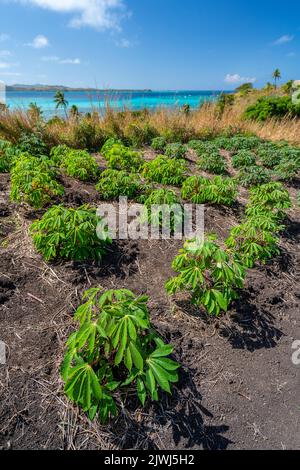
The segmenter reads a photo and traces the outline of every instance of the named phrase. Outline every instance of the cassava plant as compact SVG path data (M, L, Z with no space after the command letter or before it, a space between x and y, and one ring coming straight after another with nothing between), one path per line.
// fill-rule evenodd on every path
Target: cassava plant
M165 221L164 216L169 216L168 227L173 233L175 225L182 226L183 220L183 211L179 199L176 194L173 190L165 189L162 188L153 190L145 197L142 196L141 200L144 204L147 210L144 215L141 219L142 223L145 222L145 217L149 224L155 227L163 227L163 222ZM164 209L167 209L166 213L163 214Z
M112 199L116 199L120 196L125 196L129 198L135 198L140 192L142 188L140 181L136 174L129 174L124 171L115 170L111 169L107 169L101 173L99 181L96 187L100 194L101 198L107 200Z
M101 238L97 234L97 227L102 219L96 215L96 209L86 205L82 206L77 209L71 208L67 208L62 205L54 205L46 212L40 220L36 220L30 227L30 233L37 251L42 254L46 261L62 258L78 261L83 260L100 260L106 251L106 247L111 241L108 235L101 231Z
M99 170L97 163L94 157L86 151L76 150L71 150L65 153L60 166L65 169L67 175L72 177L77 178L82 181L95 180L98 174Z
M239 151L233 155L232 160L232 164L233 168L237 169L240 168L252 166L256 164L256 159L255 155L251 152L247 150L241 150Z
M221 176L217 176L212 179L205 178L201 176L192 176L185 180L182 186L181 196L185 200L191 201L192 203L199 204L209 203L230 206L236 201L237 195L237 186L235 181L231 178L222 178Z
M152 141L151 146L153 150L161 152L165 152L164 151L167 145L167 141L165 137L155 137Z
M103 153L104 157L107 162L108 166L112 169L123 170L132 172L138 172L142 167L144 163L140 153L131 149L127 147L122 144L114 144L107 150Z
M187 164L185 160L179 159L171 159L163 155L159 155L153 160L145 164L142 173L145 178L149 181L160 183L166 185L172 185L177 186L181 185L186 177L187 169Z
M205 171L209 173L220 175L226 173L226 161L224 157L220 155L219 151L212 151L214 152L207 153L203 153L199 158L197 162L197 164L200 169Z
M239 173L237 177L238 183L247 188L250 188L251 186L255 186L267 183L271 180L271 175L269 171L257 165L255 165L248 167L244 167Z
M235 227L231 230L230 235L225 242L227 247L235 254L239 255L243 263L249 268L253 268L257 262L265 263L266 261L279 253L278 245L279 239L275 234L282 229L274 218L272 214L266 214L268 215L255 216L247 218L243 223Z
M285 216L284 210L292 207L290 196L288 190L285 189L281 183L277 182L269 182L271 183L264 184L251 189L250 192L250 199L248 204L246 208L246 215L250 217L262 215L270 213L274 216L276 220L282 220Z
M212 316L219 316L221 311L227 311L232 301L238 297L238 289L242 288L244 284L245 272L243 265L239 260L228 251L223 250L218 244L215 236L210 236L206 239L195 239L186 242L181 250L179 255L173 260L172 267L175 272L179 273L177 277L171 278L166 284L166 289L168 293L173 295L178 291L185 291L190 292L192 299L192 303L197 306L202 307Z
M184 145L180 143L172 143L167 145L164 152L167 157L172 158L180 159L184 159L185 155L186 155L187 147Z
M11 189L10 196L12 201L19 202L25 202L37 209L42 208L45 204L49 203L54 196L62 196L64 193L64 188L56 180L57 174L51 165L51 161L46 158L44 159L40 159L24 154L18 158L11 171Z
M154 401L159 401L159 389L171 394L171 386L178 381L178 364L168 357L173 351L173 347L164 343L151 326L147 305L148 298L144 296L136 297L130 290L110 290L103 293L100 288L93 288L85 292L83 299L84 303L80 305L75 314L75 318L79 324L78 330L71 334L67 342L67 349L61 368L61 372L65 385L64 390L68 397L85 411L91 420L97 417L104 425L112 417L118 414L118 405L123 408L130 391L131 401L135 390L136 396L143 407L148 397Z

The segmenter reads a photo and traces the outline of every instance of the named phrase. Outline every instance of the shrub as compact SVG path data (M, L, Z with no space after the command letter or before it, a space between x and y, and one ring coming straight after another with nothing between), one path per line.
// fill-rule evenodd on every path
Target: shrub
M240 172L237 179L239 183L243 186L248 187L255 186L269 182L271 178L270 172L262 168L257 165L254 165L247 168L243 168Z
M66 152L62 159L61 168L65 169L68 176L80 179L81 181L85 181L94 180L97 176L99 169L96 161L94 157L90 155L87 151L73 150L68 151L70 152Z
M200 156L204 153L214 152L218 152L219 148L214 142L210 141L194 140L190 140L187 146L196 152L198 156Z
M59 146L52 147L52 148L50 152L50 158L54 165L59 166L61 165L64 159L68 154L68 153L72 151L72 149L66 145L57 145Z
M170 210L170 228L172 233L176 222L182 226L183 218L183 212L180 203L179 199L176 194L173 190L163 189L157 189L150 192L146 198L143 198L143 202L147 210L147 216L148 223L155 227L163 227L163 216L162 211L151 210L153 206L168 206ZM171 212L172 207L177 210ZM144 218L142 216L142 222L144 222Z
M218 153L220 152L214 152L210 153L203 153L199 159L197 163L197 165L200 169L208 172L214 174L218 174L218 175L226 173L226 160Z
M107 169L101 173L99 181L95 188L99 191L101 197L106 200L119 198L117 197L122 196L126 196L129 198L134 198L139 192L141 188L140 182L135 174L129 174L124 171L115 170L111 169Z
M143 407L147 398L158 402L159 396L159 388L166 392L171 394L171 385L178 381L177 369L179 365L168 357L173 351L173 347L165 344L152 328L147 307L148 298L144 296L137 297L130 291L124 289L102 293L100 288L93 288L85 292L83 299L85 303L78 308L75 314L75 318L80 323L77 331L71 334L67 342L67 349L61 369L62 376L65 382L65 392L70 399L79 405L92 421L98 415L100 421L105 424L111 416L116 416L118 411L117 404L122 396L126 399L130 387L130 398L135 386L136 394Z
M92 152L97 150L103 143L105 139L103 129L99 126L97 121L95 122L90 117L84 117L77 122L74 128L73 135L73 142L75 147L82 149L87 149Z
M118 145L123 145L122 141L120 139L114 138L109 138L104 144L101 149L101 153L105 156L107 153L107 152L111 150L113 146L117 144Z
M271 169L275 166L279 164L281 159L281 154L279 149L274 146L275 147L266 146L262 146L258 148L257 153L258 157L259 157L262 164L264 166Z
M39 160L35 157L25 154L18 158L18 159L11 171L11 191L10 196L12 201L19 202L23 201L37 209L41 208L46 204L50 202L52 197L62 195L64 194L64 188L54 179L57 177L57 173L51 168L51 161L44 159Z
M284 214L283 210L291 207L292 206L290 198L289 193L283 186L280 182L271 182L270 183L264 184L251 189L250 192L250 200L247 206L246 211L246 216L257 216L266 214L271 213L279 220L283 218Z
M282 181L289 181L293 179L297 174L300 168L299 163L299 161L290 161L287 159L283 159L279 164L274 167L274 175L277 180Z
M258 99L256 103L248 107L244 113L244 117L251 120L264 121L270 118L281 118L287 115L294 116L300 116L300 105L294 105L290 96L284 96L282 97L263 97Z
M153 160L145 164L143 170L143 175L147 180L167 185L175 185L173 186L181 185L184 180L186 176L187 169L187 165L185 160L175 159L170 159L164 155L160 155Z
M134 148L141 148L142 146L150 144L153 138L155 137L156 133L155 129L149 125L149 123L142 124L136 123L132 123L125 127L124 136Z
M47 156L49 153L48 149L41 136L32 132L30 133L22 133L19 139L17 144L17 148L23 153L27 153L34 157Z
M151 145L152 149L156 151L161 151L162 153L165 149L167 144L166 138L164 137L155 137L152 141Z
M237 289L243 287L245 274L242 264L229 253L220 248L215 241L215 237L210 236L207 240L200 240L196 239L186 242L181 250L179 255L173 261L172 266L175 272L180 274L166 282L166 289L169 294L175 294L178 290L191 292L192 297L192 303L198 306L204 307L210 315L218 316L221 311L227 311L231 301L238 298Z
M218 176L210 180L201 176L191 176L183 183L181 195L184 200L189 200L193 203L198 204L211 203L220 204L228 206L232 205L235 201L237 196L237 186L235 181L231 178L223 178Z
M278 244L279 239L273 234L281 229L270 214L266 216L255 216L248 219L243 223L232 229L228 238L225 243L228 248L239 255L242 261L247 267L252 268L258 260L259 261L264 262L279 253Z
M232 164L234 169L252 166L256 164L256 159L255 155L251 152L247 150L239 150L232 158Z
M165 149L165 155L170 158L173 158L182 159L185 157L187 148L185 147L187 146L180 144L182 143L171 143L173 144L168 144Z
M71 208L67 208L62 205L54 205L45 213L41 219L34 222L30 228L30 233L37 251L42 254L46 261L52 260L58 258L77 260L101 259L107 245L111 241L108 237L100 239L97 235L96 231L98 223L102 220L96 215L96 209L92 208L87 205L82 206L77 209Z
M9 172L11 165L10 153L7 151L12 147L10 142L9 142L5 140L0 140L0 173Z
M133 172L139 171L142 167L144 162L139 152L134 151L126 147L122 144L114 144L110 149L105 151L104 157L107 162L109 167L113 169L130 171Z
M232 151L236 152L242 150L252 150L256 148L261 142L259 138L255 136L249 136L237 135L237 136L225 138L224 137L215 139L214 144L221 148L225 150Z

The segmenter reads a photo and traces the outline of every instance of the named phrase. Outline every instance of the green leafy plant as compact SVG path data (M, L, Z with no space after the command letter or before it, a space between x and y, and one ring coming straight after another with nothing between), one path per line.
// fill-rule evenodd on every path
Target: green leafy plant
M243 263L250 268L254 267L255 263L259 261L264 262L276 255L279 254L278 244L279 240L275 233L282 229L277 223L271 213L267 215L249 217L241 224L235 227L231 230L230 235L225 242L227 247L240 256Z
M143 170L142 174L147 180L167 185L175 185L173 186L181 185L184 180L186 176L187 168L187 164L185 160L177 159L171 159L163 155L159 155L153 160L145 164Z
M237 135L233 137L222 137L216 138L213 142L217 147L229 151L236 152L242 150L252 150L256 148L256 147L260 145L261 141L257 136L251 136Z
M114 144L109 150L105 151L104 156L107 162L109 167L113 169L124 170L132 172L136 172L140 170L144 164L144 160L142 158L140 153L130 149L122 144Z
M9 172L11 165L11 160L10 155L11 155L9 151L12 147L11 143L5 140L0 140L0 173Z
M50 152L50 159L53 161L54 165L59 166L61 165L64 159L72 150L71 148L66 145L59 145L52 148Z
M86 151L75 150L71 150L65 153L62 159L61 168L65 169L68 176L80 179L82 181L86 181L93 180L97 177L99 170L97 163L94 157Z
M106 140L106 141L102 147L101 149L101 153L105 156L112 148L115 145L123 145L122 141L120 139L114 138L113 137Z
M124 130L124 136L129 143L131 145L135 148L141 148L142 146L150 144L152 140L155 136L157 134L155 130L148 122L144 123L134 122L126 126Z
M238 289L243 287L245 274L243 265L230 253L225 251L217 244L215 236L211 236L204 240L196 239L186 242L181 250L179 255L173 261L172 266L175 272L180 274L166 282L166 289L169 294L174 294L178 291L187 291L191 293L192 297L192 303L198 306L202 306L211 315L218 316L221 311L227 311L230 304L234 299L238 298Z
M243 186L247 187L255 186L269 182L271 180L271 176L270 172L269 172L263 168L262 168L257 165L253 165L253 166L243 168L239 173L237 179L239 183Z
M155 137L152 141L151 146L153 150L162 152L165 150L167 143L167 141L165 137Z
M42 254L46 261L52 260L58 258L62 258L74 260L84 260L95 259L100 260L105 252L107 246L111 241L108 236L103 236L99 238L96 231L98 223L102 220L96 213L96 209L92 208L87 205L82 206L77 209L71 208L67 208L62 205L54 205L45 213L41 219L34 222L30 228L30 233L37 251Z
M232 156L232 165L234 169L252 166L256 164L256 159L255 155L251 152L247 150L241 150Z
M11 171L11 189L10 196L12 201L19 202L25 202L37 209L41 208L46 204L50 202L52 197L56 196L60 196L64 194L64 188L56 181L57 173L51 166L51 161L47 159L40 159L24 154L18 158Z
M280 163L274 167L274 176L277 180L282 181L289 181L293 180L296 176L300 169L300 160L296 160L282 159Z
M222 178L221 176L217 176L212 179L205 178L201 176L191 176L183 184L181 194L182 198L196 204L212 203L230 206L236 201L237 195L237 186L235 181L231 178Z
M173 351L173 347L164 343L152 328L147 307L148 298L144 296L137 297L130 291L123 289L104 292L97 287L86 291L83 298L84 302L76 311L75 318L79 323L79 329L71 334L67 342L67 349L61 369L62 376L65 383L64 390L68 397L86 412L92 421L97 416L104 425L112 416L116 416L118 412L118 402L125 401L129 391L133 394L134 390L140 402L144 407L147 397L157 402L159 398L159 388L171 395L171 386L178 381L178 372L179 364L168 357Z
M219 148L214 141L204 140L190 140L188 143L188 147L196 152L198 156L201 156L203 153L218 152Z
M31 132L32 133L22 133L20 138L17 144L17 148L19 149L21 153L27 153L34 157L47 156L49 153L48 149L40 134Z
M275 145L269 146L271 145L261 145L257 150L257 154L260 160L262 165L266 167L271 169L275 166L279 164L281 160L282 155L281 157L280 151Z
M275 96L273 97L262 97L258 99L256 103L252 105L247 108L244 114L245 119L255 120L260 121L264 121L270 118L280 118L284 117L288 115L293 116L300 116L300 105L294 105L290 96L286 96L280 97Z
M129 198L133 198L137 196L141 190L141 186L139 178L134 174L129 174L124 171L115 170L111 169L107 169L101 173L99 181L95 188L99 191L101 197L106 200L119 198L117 197L121 196L125 196Z
M170 158L184 159L185 155L186 155L187 147L184 145L180 143L170 143L172 144L168 144L165 149L165 155Z
M151 191L146 197L142 197L141 202L143 202L147 210L147 216L148 223L154 226L162 227L163 221L163 215L161 211L153 210L153 206L167 206L170 210L170 229L172 233L174 230L175 222L182 225L183 219L183 212L180 203L179 199L176 194L173 190L166 189L160 188L162 189L156 189ZM170 209L175 208L175 213ZM144 218L142 217L142 222L144 222Z
M270 183L264 184L251 189L250 192L250 199L249 203L246 208L246 216L253 217L270 213L272 213L277 220L284 218L284 210L289 208L292 206L289 193L283 186L280 182L271 182Z
M224 157L220 155L221 154L217 151L218 152L204 153L200 156L198 161L197 164L200 169L209 172L209 173L218 174L218 175L226 173L226 161Z

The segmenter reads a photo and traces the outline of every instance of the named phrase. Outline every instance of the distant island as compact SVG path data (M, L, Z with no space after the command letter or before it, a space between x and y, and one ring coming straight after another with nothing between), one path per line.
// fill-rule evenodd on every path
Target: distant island
M41 91L54 92L58 91L71 92L126 92L152 92L152 89L133 90L135 89L110 89L88 88L76 88L59 85L47 85L37 84L31 85L19 84L10 85L6 86L6 91Z

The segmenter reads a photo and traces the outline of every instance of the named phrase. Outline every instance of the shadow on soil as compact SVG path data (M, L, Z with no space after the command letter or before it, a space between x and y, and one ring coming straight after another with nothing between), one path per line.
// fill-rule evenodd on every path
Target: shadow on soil
M151 405L144 409L143 417L137 420L135 411L138 404L136 403L124 414L119 417L115 423L113 431L117 434L121 448L128 449L137 448L145 450L161 450L159 444L161 435L165 446L167 444L169 449L192 449L225 450L232 442L223 435L230 429L225 425L215 426L204 424L205 417L209 420L213 418L212 413L202 406L201 402L202 398L197 389L192 379L193 371L180 370L180 380L178 387L174 387L172 397L162 396L159 404Z

